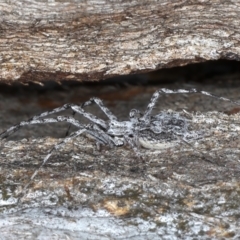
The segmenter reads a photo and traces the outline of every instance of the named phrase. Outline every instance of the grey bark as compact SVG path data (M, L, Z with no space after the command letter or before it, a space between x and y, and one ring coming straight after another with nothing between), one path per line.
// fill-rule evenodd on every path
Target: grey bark
M85 1L66 0L62 1L32 1L2 0L0 4L0 81L15 82L24 82L28 81L41 82L48 80L67 80L90 81L103 79L117 75L144 72L167 67L184 65L190 63L223 58L240 60L240 47L239 43L240 35L239 25L240 5L239 1L223 1L219 0L209 1L175 1L171 0L157 1L153 0L131 1L118 0L110 1L106 0L98 1L91 0Z
M179 109L185 109L190 112L194 109L202 112L189 115L192 129L205 132L205 137L195 141L190 142L191 145L172 143L171 147L155 151L151 150L140 149L144 156L143 160L137 159L133 151L126 147L110 149L105 147L99 152L96 148L95 143L83 136L67 144L54 154L27 189L17 206L16 202L24 187L29 181L31 174L36 170L51 147L62 139L55 138L66 128L54 124L52 130L45 126L38 126L32 129L24 128L15 136L21 136L22 140L1 141L0 170L0 186L1 194L0 209L1 213L0 224L1 237L16 239L36 238L85 239L160 239L168 238L173 239L207 239L232 238L238 239L240 235L239 206L239 189L240 169L239 164L240 154L239 150L240 138L240 114L228 115L218 112L207 112L215 110L234 112L240 111L238 106L233 106L221 101L194 94L187 96L181 94L177 96L163 96L156 107L157 112L163 108L181 112ZM155 87L135 87L129 92L138 91L138 95L130 101L109 101L107 105L118 115L122 113L121 119L126 119L130 108L144 109ZM214 90L216 94L227 97L231 96L236 99L239 94L239 87L228 88L221 88ZM1 119L9 119L14 107L19 110L18 105L27 107L17 101L4 97L1 102L12 102L9 112L1 112ZM29 106L28 111L38 111L37 107L32 104L39 101L29 100ZM96 115L100 116L99 108L88 108ZM52 137L40 137L46 130ZM12 126L7 122L3 121L1 127ZM23 135L24 129L28 135ZM62 92L59 98L63 98ZM79 91L84 92L81 87ZM55 96L54 101L59 97ZM25 111L21 109L20 113Z
M200 128L206 132L208 137L192 144L194 148L184 144L174 145L170 148L157 151L143 150L144 156L144 162L137 159L132 151L126 148L121 148L113 150L104 149L99 153L93 143L85 138L79 138L68 144L54 155L27 190L18 206L15 205L18 196L29 181L31 175L39 165L50 148L59 141L51 138L23 140L19 142L9 141L2 146L1 159L2 198L1 211L5 213L4 218L0 220L0 227L2 236L15 236L10 230L14 228L18 229L18 233L23 239L26 234L26 229L22 232L20 226L25 224L31 237L37 231L37 236L52 237L57 233L61 239L66 234L76 239L85 234L100 239L107 237L118 239L119 231L123 233L121 237L128 238L132 228L132 235L139 239L145 239L150 236L162 238L167 235L172 237L178 233L182 236L196 237L195 230L201 222L201 228L196 231L206 237L212 227L212 236L240 236L238 219L239 210L239 183L240 175L239 158L240 130L239 125L240 115L229 116L218 113L208 113L193 117L194 127ZM18 217L12 214L6 214L12 211L18 211L23 213ZM73 220L75 233L71 233L71 224ZM102 223L108 225L103 232ZM60 228L55 232L56 223ZM32 231L34 224L38 230ZM94 232L90 227L95 227ZM167 219L175 217L175 220Z

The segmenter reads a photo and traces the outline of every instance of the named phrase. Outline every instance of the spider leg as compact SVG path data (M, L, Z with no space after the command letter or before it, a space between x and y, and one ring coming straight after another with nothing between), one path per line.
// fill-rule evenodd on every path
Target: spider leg
M204 154L196 148L190 143L187 140L184 136L180 136L172 132L174 136L178 139L178 141L190 147L194 150L194 152L198 153L204 160L204 161L208 162L212 164L216 164L219 165L219 163L211 159L213 158L208 154Z
M131 109L130 113L129 114L129 118L131 122L136 123L140 120L138 120L140 116L141 118L142 116L142 114L139 110L135 109Z
M58 112L66 110L71 109L71 108L73 104L64 104L63 106L53 109L54 110L44 112L40 114L36 115L29 119L30 120L38 119L44 117L45 117L52 114L58 113Z
M66 109L71 109L75 112L79 113L93 122L100 125L104 128L106 128L106 123L102 119L98 118L92 114L90 113L85 112L80 106L73 104L65 104L61 107L60 107L53 109L53 110L42 113L31 118L30 120L41 118L47 116L51 114L57 113L61 111L68 110Z
M106 107L104 105L101 99L94 97L89 100L85 102L81 105L81 108L83 108L90 105L94 103L96 103L105 114L110 120L117 120L117 117ZM71 127L71 124L68 128L67 133L66 131L66 136L68 135ZM74 110L72 115L74 116L76 113Z
M34 117L31 119L35 119L46 116L50 114L56 113L67 109L72 109L73 111L82 115L86 118L87 118L93 122L97 124L102 126L103 128L107 128L106 122L99 118L90 113L85 112L80 106L72 104L66 104L61 107L57 108L56 108L51 111L45 112Z
M124 140L129 144L134 151L137 157L140 159L142 158L142 155L140 151L139 150L139 144L137 143L135 138L131 138L126 136L124 136Z
M117 120L117 117L106 107L104 105L101 99L94 97L92 98L91 98L87 101L82 104L81 107L82 108L83 108L90 105L94 103L96 103L105 114L110 120ZM67 133L66 131L66 136L68 135L71 127L71 124L68 128ZM72 115L74 116L76 112L74 110Z
M11 127L0 134L0 138L6 138L13 134L15 132L21 127L29 125L38 124L54 123L61 122L67 122L81 129L85 129L89 134L95 138L95 140L99 141L104 144L109 144L111 147L112 141L111 143L111 138L102 130L96 125L84 125L82 124L77 120L69 116L58 116L57 118L53 118L35 119L27 121L23 121L16 125Z
M84 125L82 124L77 120L69 116L59 116L56 118L52 118L36 119L28 121L24 121L12 127L11 127L2 133L0 135L1 139L6 138L13 134L15 132L21 127L29 125L39 124L54 123L63 122L67 122L81 129L85 129L87 134L94 138L97 142L99 144L108 145L113 148L113 145L118 146L124 145L123 144L120 139L109 136L109 135L97 125L95 124Z
M69 117L62 117L62 116L55 118L37 119L31 119L27 121L23 121L18 124L11 127L0 134L0 138L6 138L13 134L15 132L20 128L24 126L36 124L54 123L59 122L65 121L70 123L74 125L79 128L83 128L85 126L80 123L80 122L73 118Z
M17 204L19 203L22 197L26 192L28 187L34 179L38 173L39 171L46 163L51 156L54 151L57 150L69 141L74 138L78 136L86 131L86 129L81 129L73 133L68 137L63 140L54 146L48 153L44 159L42 163L36 171L35 169L35 171L30 178L30 180L24 187L20 194L21 195L18 200Z
M12 131L16 131L20 128L25 125L29 125L27 123L49 115L52 114L69 109L71 109L75 112L79 113L93 122L100 125L101 126L105 129L107 128L106 122L101 119L96 117L92 114L91 113L87 113L80 107L76 105L70 104L66 104L61 107L56 108L50 111L47 111L43 113L33 116L33 117L26 121L24 121L0 133L0 138L4 138L5 135L9 136L8 133L10 133ZM24 124L25 123L27 124Z
M49 122L47 123L66 121L73 124L74 125L83 128L73 133L68 137L61 141L57 144L51 149L43 160L42 163L36 171L35 169L35 171L30 178L30 180L24 187L20 194L17 204L21 201L22 196L26 193L28 187L34 179L38 173L40 169L44 166L55 150L57 150L69 141L74 138L75 138L85 132L89 134L94 137L97 142L101 144L107 144L111 146L113 145L112 142L116 145L119 143L118 139L115 139L109 136L102 130L96 125L84 125L80 124L77 120L68 116L67 117L63 116L60 116L55 119L56 118L39 119L33 120L26 122L22 122L22 125L36 124Z
M89 100L85 102L81 105L82 108L90 105L94 103L96 103L99 107L105 114L110 120L117 120L117 117L106 107L104 105L101 99L94 97Z
M205 161L210 163L219 165L219 163L215 161L211 160L211 156L210 155L206 155L201 152L192 145L186 140L183 138L179 138L179 137L177 138L185 144L189 146L202 157Z
M66 137L69 135L70 129L72 125L70 123L69 126L65 134L65 138ZM77 112L72 111L72 117L74 117L76 113Z
M43 113L37 115L29 119L30 120L41 118L52 114L57 113L61 111L63 111L71 108L71 104L65 104L61 107L59 107L54 109L50 111L47 111ZM66 137L69 133L71 125L69 125L68 129L65 135ZM74 116L76 112L73 111L72 117L74 117Z
M94 136L97 141L98 138L101 140L97 142L101 144L104 142L105 145L109 145L112 149L114 143L115 146L121 146L123 145L122 141L118 138L110 136L105 132L101 129L100 129L98 125L94 124L92 127L93 133L94 131L95 136ZM98 134L98 136L96 136L96 131ZM93 135L92 133L91 135ZM99 146L98 147L99 149Z
M99 125L105 129L107 128L107 125L105 121L99 118L98 118L92 114L90 113L85 112L82 108L76 105L72 105L71 108L74 111L82 115L86 118L87 118L91 121L97 124L98 125Z
M172 90L164 88L157 90L153 95L150 101L145 112L144 113L143 117L141 117L141 120L145 122L149 123L150 117L150 115L157 101L161 94L175 94L186 93L184 94L198 93L218 99L230 102L235 104L240 105L240 103L226 98L215 95L205 91L201 91L193 88L194 89L186 90L184 89Z

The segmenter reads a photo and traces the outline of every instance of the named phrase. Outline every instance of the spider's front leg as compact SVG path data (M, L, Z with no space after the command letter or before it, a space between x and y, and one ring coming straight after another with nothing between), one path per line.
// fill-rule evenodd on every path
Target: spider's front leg
M69 116L59 116L55 118L33 119L28 121L23 121L16 125L12 127L11 127L0 134L1 139L6 138L24 126L39 124L55 123L62 122L67 122L75 126L80 129L85 129L94 139L102 144L109 145L111 146L112 142L108 135L95 124L91 124L85 125L82 124L77 120Z
M92 114L90 113L85 112L82 108L76 105L72 104L66 104L61 107L56 108L50 111L47 111L40 114L34 116L26 121L20 122L22 123L17 124L10 128L0 133L0 138L4 138L9 136L14 132L15 132L21 128L21 127L26 125L28 125L23 123L25 123L40 119L49 115L58 113L59 112L66 110L71 109L87 118L98 125L99 125L105 129L106 129L107 125L103 119L98 118Z
M46 163L51 156L55 150L57 150L69 141L74 138L78 136L86 131L86 129L81 129L73 133L68 137L63 140L57 144L51 149L43 160L40 166L34 172L31 176L29 181L23 188L23 189L19 195L20 195L17 202L18 205L20 201L27 191L28 186L29 186L36 176L40 170Z
M152 111L155 106L157 101L161 94L185 94L200 93L200 94L221 100L230 102L234 104L240 105L240 103L227 98L221 97L210 93L205 91L201 91L193 88L193 89L186 90L184 89L171 90L169 89L163 88L158 90L153 94L153 95L150 101L144 114L140 119L140 120L146 122L144 123L149 124L150 120L150 115Z
M110 147L123 145L123 143L120 139L116 138L110 136L96 124L90 124L86 125L82 124L77 120L69 116L59 116L56 118L52 118L36 119L28 121L24 121L19 124L12 127L7 130L6 129L6 134L11 134L18 130L19 128L20 127L28 125L39 124L53 123L62 122L67 122L75 126L80 129L85 129L87 134L91 136L92 138L96 140L98 145L106 145L110 146Z
M197 91L195 89L189 90L180 89L178 90L172 90L163 88L158 90L153 94L149 104L148 105L146 111L145 110L144 114L141 119L143 121L147 124L150 122L150 115L152 111L155 106L157 101L161 94L169 94L186 93L192 93Z
M90 105L94 103L98 105L99 107L110 120L117 120L117 117L106 107L104 105L101 99L94 97L89 100L83 103L81 106L83 108Z
M99 107L109 119L110 120L117 120L117 117L106 107L104 105L101 99L94 97L92 98L91 99L87 101L82 104L81 105L81 109L83 109L83 108L88 106L94 103L99 106ZM70 130L70 125L66 133L66 137L67 136ZM73 112L72 116L74 116L76 113L77 112L73 110Z
M64 106L57 108L56 108L51 111L45 112L36 116L35 116L31 119L36 119L47 116L48 115L52 114L68 109L72 109L73 111L82 115L86 118L92 121L92 122L97 124L103 127L104 128L108 127L107 126L104 120L101 119L97 117L90 113L85 112L83 108L77 105L73 104L65 104Z
M61 117L54 118L36 119L31 118L30 120L20 122L20 123L13 126L4 131L0 134L0 138L6 138L13 134L14 132L18 131L21 127L30 125L39 124L55 123L60 122L67 122L72 124L79 128L83 128L83 125L78 121L73 118L69 117L65 117L59 116Z

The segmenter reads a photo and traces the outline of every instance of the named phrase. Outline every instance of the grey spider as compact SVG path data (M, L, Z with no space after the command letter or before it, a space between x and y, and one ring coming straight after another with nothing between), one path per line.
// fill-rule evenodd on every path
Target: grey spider
M129 120L125 121L119 121L115 115L106 107L100 99L96 98L92 98L80 106L72 104L66 104L62 106L35 116L28 120L11 127L0 134L0 139L6 138L24 126L35 124L41 124L62 122L66 122L75 126L79 129L74 132L57 144L51 149L43 160L42 163L32 175L28 183L24 187L21 193L24 194L27 188L43 166L53 154L54 150L58 150L65 143L81 134L85 133L93 137L97 141L97 146L102 145L107 145L111 147L115 146L130 145L139 157L141 155L139 151L140 146L147 148L163 148L171 146L171 143L175 141L181 141L189 145L189 140L194 140L202 137L200 132L189 131L189 119L177 113L163 111L156 115L152 115L152 111L155 106L158 99L161 94L187 94L198 93L218 99L231 102L239 105L239 103L226 98L216 96L208 92L193 89L187 90L183 89L173 90L163 88L156 91L153 95L146 109L143 113L136 109L132 109L129 114ZM90 120L90 124L83 124L73 117L67 116L61 116L49 118L45 118L46 116L66 110L66 109L70 109L75 113L79 114ZM84 110L85 107L94 103L97 104L108 118L109 120L105 121ZM21 196L18 200L18 203L21 199Z
M115 115L106 107L100 99L96 98L92 98L80 106L72 104L66 104L62 106L35 116L28 120L11 127L0 134L0 138L6 138L22 127L27 125L66 122L75 126L79 129L74 132L53 147L46 156L38 170L35 171L31 177L31 181L35 177L39 170L47 161L55 150L59 149L65 143L81 134L86 133L96 140L98 146L101 145L107 145L111 147L116 146L130 145L138 156L141 156L138 150L140 146L147 148L160 148L175 140L180 140L188 144L188 139L196 139L199 135L188 130L188 119L179 114L165 111L153 116L151 115L152 111L155 106L158 99L161 94L187 94L198 93L215 98L234 103L239 105L239 103L223 97L219 97L207 92L194 89L187 90L183 89L173 90L163 88L156 91L153 95L144 113L132 108L129 114L129 120L125 121L119 121ZM59 116L55 118L44 118L51 114L58 113L66 109L70 109L90 120L90 124L83 124L73 117L67 116ZM108 118L109 120L105 121L84 110L85 107L94 103L97 104Z
M189 137L188 124L188 119L179 114L166 111L163 111L154 116L151 115L152 111L155 106L157 101L161 94L187 94L198 93L215 98L234 103L239 105L239 103L226 98L217 96L205 91L200 91L196 89L187 90L183 89L173 90L163 88L156 91L153 95L144 113L142 113L138 110L132 109L129 114L129 120L125 121L119 121L115 115L106 107L104 105L101 99L93 97L88 101L85 102L80 106L73 104L67 104L49 111L34 116L27 121L23 121L16 125L0 133L0 139L6 138L24 126L36 124L41 124L63 122L67 122L79 128L78 130L67 137L53 148L51 154L54 149L58 149L61 145L83 133L88 134L96 140L97 145L107 145L111 147L116 146L122 146L128 144L137 152L140 145L147 148L160 148L153 143L158 143L162 140L170 141L177 138L180 136L185 140ZM81 124L78 120L68 116L59 116L55 118L43 118L49 115L63 111L69 109L76 113L80 114L90 120L91 124ZM105 121L84 110L85 107L94 103L97 104L108 118L109 120Z

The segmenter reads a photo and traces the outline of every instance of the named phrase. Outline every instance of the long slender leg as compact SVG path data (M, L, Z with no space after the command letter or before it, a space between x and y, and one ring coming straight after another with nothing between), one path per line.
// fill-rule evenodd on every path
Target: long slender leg
M20 128L24 126L36 124L54 123L61 122L68 122L74 125L79 128L84 128L84 124L83 126L80 122L73 118L69 117L60 116L56 118L34 119L32 119L28 121L23 121L16 125L11 127L0 134L0 138L5 138L9 136L15 132Z
M107 134L95 124L91 124L85 125L82 124L77 120L69 116L59 116L56 118L50 118L38 119L27 121L20 122L19 124L12 127L8 129L0 135L1 138L6 138L8 137L15 132L21 127L31 125L37 124L54 123L63 122L67 122L81 129L85 129L87 133L93 137L99 144L110 145L108 146L113 147L113 143L116 147L117 146L121 145L119 140L112 137Z
M105 114L110 120L117 120L117 117L106 107L104 105L101 99L94 97L89 100L85 102L81 105L82 108L90 105L94 103L96 103L99 107Z
M30 120L38 119L44 117L48 116L49 115L57 113L61 111L68 110L66 109L71 109L71 108L73 104L65 104L61 107L60 107L53 109L54 110L44 112L40 114L36 115L29 119Z
M179 138L178 136L178 140L179 139L185 144L189 146L202 157L203 157L203 158L206 162L210 162L210 163L219 165L219 163L210 159L213 158L209 155L206 155L201 152L197 149L184 139L183 138Z
M83 108L90 105L94 103L98 105L100 108L110 120L117 120L117 117L106 107L104 105L101 99L94 97L89 100L85 102L81 105L81 108ZM70 125L66 133L66 137L68 135L71 127L71 125ZM76 113L74 110L72 115L74 116Z
M234 104L240 105L240 103L229 99L228 98L220 97L218 96L205 91L201 91L196 89L192 89L188 90L183 89L173 90L163 88L158 90L153 94L153 95L142 118L141 119L142 121L149 122L151 112L156 104L157 101L161 94L175 94L186 93L184 94L199 93L208 96L218 99L230 102Z
M70 123L69 126L65 134L65 138L66 137L68 136L72 125ZM72 117L74 117L76 113L75 111L72 111Z
M97 138L98 135L100 140L102 142L103 135L101 134L103 133L107 141L110 145L111 141L114 142L114 139L111 138L96 125L94 125L90 127L92 128L86 129L81 129L73 133L68 137L67 137L63 140L57 144L51 149L43 160L43 161L39 168L36 170L35 171L30 178L30 180L24 187L20 194L17 204L19 203L26 192L28 187L34 179L38 173L39 171L46 163L51 156L54 151L57 150L69 141L74 138L85 132L86 132ZM69 119L69 117L61 117L63 116L59 117L58 116L59 120L64 120L64 118ZM99 135L94 132L92 132L96 130L98 131L102 131ZM72 118L70 118L71 122L70 122L71 124L73 120L74 124L76 120ZM39 120L31 120L34 121L40 121L45 120L47 119L43 119ZM49 122L52 120L57 120L55 119L51 119ZM44 122L39 122L42 123Z
M24 121L0 133L0 139L2 136L2 138L6 135L7 137L12 134L7 135L12 131L16 131L21 127L28 124L23 124L33 120L37 120L38 119L47 116L51 114L57 113L64 110L71 109L75 112L82 114L85 117L89 119L93 122L97 124L98 124L104 128L106 128L107 127L105 121L102 120L89 113L87 113L80 107L76 105L70 104L65 104L64 106L57 108L53 109L53 110L42 113L33 117L26 121Z
M6 130L2 133L0 134L0 138L6 138L8 137L15 132L21 127L29 125L37 124L54 123L63 122L67 122L81 129L86 129L87 133L89 134L99 142L103 144L108 144L112 147L112 142L114 142L107 134L96 125L94 124L95 125L88 124L90 125L84 125L82 124L77 120L69 116L59 116L56 118L34 119L34 120L20 122L20 123Z
M107 125L104 120L103 120L99 118L98 118L92 114L90 113L85 112L82 108L76 105L72 105L71 108L74 111L82 115L86 118L87 118L93 122L101 126L105 129L107 128Z
M108 135L108 134L98 127L98 125L94 124L91 129L90 135L94 136L94 137L98 142L98 143L102 144L103 142L105 145L109 145L112 149L114 143L115 146L118 146L119 145L117 140L114 138Z
M85 112L80 106L72 104L66 104L61 107L53 109L53 110L42 113L31 118L32 119L36 119L47 116L48 115L60 112L68 109L72 109L73 111L81 114L85 117L89 119L93 122L100 125L105 128L106 128L105 120L104 122L102 119L98 118L92 114L90 113Z
M66 110L71 108L71 104L66 104L61 107L56 108L50 111L45 112L37 115L29 119L29 120L34 119L36 119L47 116L51 114L58 113L58 112ZM71 124L70 124L67 131L65 135L66 136L68 135L70 130ZM74 116L76 112L73 111L72 117L74 117Z
M90 113L85 112L82 107L88 106L94 102L95 102L106 115L111 120L117 120L116 116L107 108L106 108L101 100L97 98L91 98L90 100L84 103L83 103L81 107L77 105L71 104L66 104L61 107L53 109L52 111L45 112L35 116L31 119L36 119L47 116L48 115L56 113L64 110L71 109L75 112L79 113L93 122L98 124L105 128L107 128L106 124L102 119L98 118L92 114Z
M73 133L68 137L63 140L54 146L48 153L44 159L42 163L38 169L36 170L35 171L32 175L29 182L26 184L20 194L20 196L18 200L17 204L21 201L22 197L26 192L28 187L36 176L41 168L43 167L51 156L54 151L57 150L69 141L74 138L78 136L86 131L86 129L81 129Z
M137 143L135 138L132 138L134 139L125 136L124 139L130 146L134 151L137 157L140 159L142 158L142 155L140 151L139 152L139 147L138 143Z

